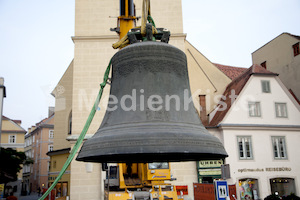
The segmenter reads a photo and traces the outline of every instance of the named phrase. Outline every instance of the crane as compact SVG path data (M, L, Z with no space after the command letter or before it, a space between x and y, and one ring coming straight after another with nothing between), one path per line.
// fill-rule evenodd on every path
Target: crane
M170 164L167 162L155 162L151 163L120 163L108 167L106 163L102 166L106 170L105 191L105 200L147 200L145 199L154 200L181 200L177 195L176 187L164 181L171 181L176 179L171 178ZM113 48L122 48L130 44L138 42L138 40L151 40L155 41L157 39L167 43L169 40L170 32L164 28L157 29L151 16L150 7L150 0L143 0L142 19L141 26L136 28L136 20L138 19L135 15L135 6L132 0L120 0L120 15L118 18L117 27L110 30L115 31L119 34L119 41L113 45Z

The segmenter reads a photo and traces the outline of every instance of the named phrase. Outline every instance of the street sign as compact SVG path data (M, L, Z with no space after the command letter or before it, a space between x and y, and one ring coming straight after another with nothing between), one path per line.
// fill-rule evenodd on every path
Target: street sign
M227 181L223 180L217 180L219 181L214 181L215 189L216 196L216 200L225 200L229 199L229 192L228 188Z
M2 199L4 195L4 184L0 184L0 198Z

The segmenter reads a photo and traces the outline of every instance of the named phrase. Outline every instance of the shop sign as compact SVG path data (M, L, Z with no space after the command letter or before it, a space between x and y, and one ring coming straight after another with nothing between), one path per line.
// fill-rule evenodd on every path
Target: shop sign
M214 168L221 167L222 164L223 166L223 161L221 160L202 160L204 161L199 161L199 168Z
M291 171L291 168L287 167L278 167L280 168L276 167L278 168L266 168L266 171Z
M215 200L214 188L213 184L199 184L195 183L193 184L194 186L194 199L197 200Z
M221 175L221 169L199 169L199 175L203 175L201 176L206 175Z
M49 176L48 179L48 181L53 181L58 177L56 176Z
M272 172L286 171L290 171L293 170L289 167L273 167L269 168L264 168L266 169L260 168L248 168L238 169L238 172L242 173L245 172L265 172L263 171Z
M249 168L245 168L243 169L238 169L238 172L242 173L245 172L262 172L265 170L262 168L255 168L257 169Z
M176 186L177 195L188 195L188 186L186 185L184 186Z

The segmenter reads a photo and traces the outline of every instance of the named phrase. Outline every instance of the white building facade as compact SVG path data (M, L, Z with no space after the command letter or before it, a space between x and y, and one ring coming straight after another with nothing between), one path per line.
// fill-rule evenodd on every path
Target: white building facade
M224 94L229 100L224 100L218 108L224 110L211 113L211 125L210 132L218 136L223 140L225 148L229 156L224 162L230 165L230 175L229 184L236 184L237 192L238 199L251 199L255 200L262 199L269 195L277 192L281 196L289 195L290 193L294 193L299 196L300 180L300 160L298 147L300 144L300 107L294 98L280 80L277 75L268 71L257 65L255 65L230 84ZM226 110L222 105L227 106Z

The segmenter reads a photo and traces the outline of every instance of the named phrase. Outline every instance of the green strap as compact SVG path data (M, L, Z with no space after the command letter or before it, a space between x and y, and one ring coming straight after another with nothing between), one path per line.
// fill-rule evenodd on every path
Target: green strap
M156 28L155 22L154 21L152 17L150 16L152 15L148 15L147 19L151 24L152 22L152 25Z
M59 174L53 183L43 195L39 200L44 200L49 194L56 185L63 175L69 166L76 154L76 153L80 147L88 130L94 116L98 107L99 103L103 93L103 90L107 83L108 77L110 71L111 65L111 59L104 74L103 82L100 85L101 88L100 89L97 97L93 107L86 122L84 127L71 152L68 158Z

